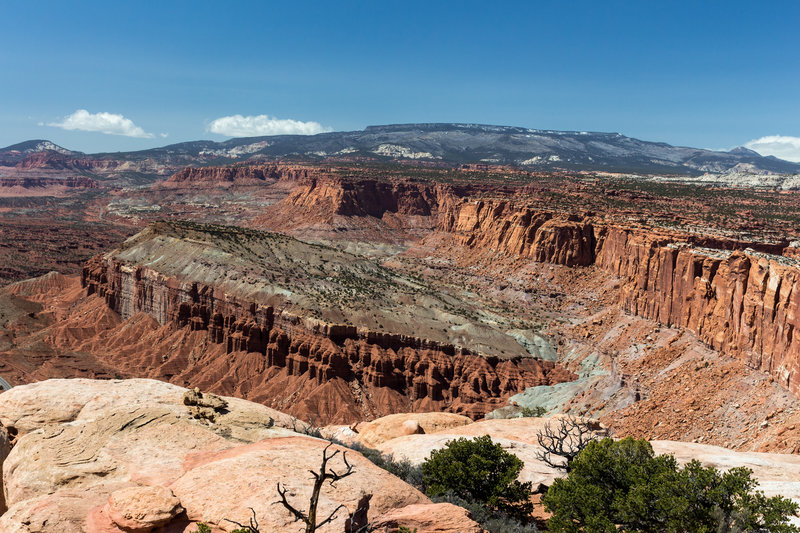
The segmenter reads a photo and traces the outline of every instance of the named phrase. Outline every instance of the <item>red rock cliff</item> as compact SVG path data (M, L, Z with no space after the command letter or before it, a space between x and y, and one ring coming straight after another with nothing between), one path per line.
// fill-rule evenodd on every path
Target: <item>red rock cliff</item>
M728 238L662 230L629 228L613 225L600 218L559 214L498 199L468 200L451 188L403 184L377 183L368 181L352 183L324 180L295 191L290 200L300 212L329 211L344 215L380 215L384 210L403 211L397 198L411 199L405 210L412 214L437 214L437 230L455 235L461 244L480 253L502 254L569 266L586 266L594 264L622 278L621 305L629 312L668 324L687 328L712 347L744 359L753 367L769 372L783 385L796 393L800 393L800 347L794 333L800 287L795 288L795 280L800 274L800 262L780 256L787 248L788 243L751 243Z
M495 251L528 258L541 262L547 262L572 266L586 266L594 261L594 232L591 223L582 221L579 217L556 216L552 213L527 207L516 206L506 201L467 201L457 198L448 198L441 209L438 226L439 230L458 235L464 245L479 250Z
M566 217L500 200L470 201L452 197L443 201L438 224L439 230L456 234L464 245L479 251L496 252L570 266L596 265L624 279L619 300L626 311L672 326L685 327L713 348L745 360L750 366L770 373L781 385L800 395L800 340L793 332L800 323L800 284L800 261L780 256L787 243L749 243L726 238L648 229L636 229L610 225L601 220L592 222L574 216Z
M370 216L381 218L385 212L407 215L430 216L436 213L438 206L439 188L425 183L400 181L394 182L386 182L374 180L349 180L337 178L310 179L306 185L295 190L285 202L294 208L319 215Z
M147 268L127 265L97 255L83 269L82 284L89 293L103 297L108 305L126 319L142 312L173 328L207 332L207 342L223 347L226 373L233 368L240 381L249 383L249 390L238 390L236 384L220 385L218 365L212 360L193 369L159 369L162 375L179 376L190 370L194 383L218 388L223 393L238 392L244 396L285 408L298 414L321 413L328 421L349 423L370 416L406 411L449 410L477 417L498 406L508 397L529 387L574 379L573 375L553 363L530 358L501 359L476 355L465 350L413 337L372 332L350 326L322 324L233 298L212 287L179 283ZM257 365L244 353L259 355L263 359ZM299 407L310 402L315 402L315 407Z
M206 167L186 167L176 173L160 184L164 187L232 185L256 185L266 182L273 182L279 180L287 180L296 181L305 179L317 172L314 168L292 165L234 165L236 166Z
M626 280L621 289L621 304L627 311L673 326L686 327L714 349L742 358L752 367L768 372L781 384L796 394L800 394L800 341L794 331L800 324L800 270L798 261L777 256L755 252L716 250L680 244L668 235L654 235L632 229L610 227L598 242L597 264Z

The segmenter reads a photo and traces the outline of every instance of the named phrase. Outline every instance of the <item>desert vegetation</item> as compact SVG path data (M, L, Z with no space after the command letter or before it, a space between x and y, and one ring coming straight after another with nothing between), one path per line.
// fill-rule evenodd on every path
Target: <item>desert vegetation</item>
M680 469L674 457L667 455L656 456L649 442L628 437L618 442L608 438L591 442L573 460L568 477L556 480L542 499L546 509L554 514L547 522L549 531L569 533L586 532L594 533L624 531L639 532L755 532L788 533L800 531L787 521L798 512L798 504L779 496L768 498L758 491L751 471L745 468L734 468L724 473L712 467L704 467L697 461L692 461Z

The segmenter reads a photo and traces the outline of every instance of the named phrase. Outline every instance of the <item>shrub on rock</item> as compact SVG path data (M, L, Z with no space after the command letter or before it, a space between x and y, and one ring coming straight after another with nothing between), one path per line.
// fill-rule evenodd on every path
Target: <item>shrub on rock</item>
M448 442L444 448L432 452L430 456L422 465L423 480L427 488L428 495L434 497L452 493L466 500L484 504L488 509L520 518L524 521L528 520L533 507L530 501L531 483L520 483L517 479L523 467L523 462L514 455L506 451L498 444L493 442L487 434L472 439L460 438Z
M590 442L572 463L569 475L554 482L543 499L546 509L554 514L548 521L548 530L558 532L616 532L620 531L693 533L749 531L768 531L772 533L788 533L800 531L788 523L789 518L797 513L798 505L780 496L769 498L755 489L757 484L748 468L735 468L723 473L712 467L704 467L696 460L680 468L672 455L655 456L651 445L645 440L636 440L629 437L619 441L608 439Z

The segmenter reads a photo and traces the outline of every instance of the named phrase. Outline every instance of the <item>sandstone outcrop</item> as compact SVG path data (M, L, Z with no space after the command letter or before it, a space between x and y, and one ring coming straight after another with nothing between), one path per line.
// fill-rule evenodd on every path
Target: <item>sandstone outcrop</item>
M626 311L672 326L686 327L714 349L743 359L749 366L770 373L776 381L796 394L800 394L800 340L794 332L800 326L798 310L800 303L800 261L752 251L737 251L703 248L682 244L669 236L648 235L641 231L612 227L601 237L597 265L625 279L619 300Z
M355 440L368 447L375 447L386 441L397 437L422 433L427 434L435 433L472 423L471 419L465 416L452 413L431 412L427 413L391 414L372 421L357 424Z
M308 499L312 485L308 470L317 467L327 442L301 435L285 427L295 424L287 415L237 398L224 398L228 406L211 422L193 418L183 400L186 389L154 380L98 381L77 379L51 380L18 387L0 395L0 425L17 435L14 447L2 465L8 510L0 516L0 530L7 532L46 532L85 531L92 533L148 530L165 524L182 530L193 522L204 521L224 532L236 528L223 519L246 521L253 506L265 531L294 531L298 529L289 512L272 505L277 481L290 489L289 497L302 507ZM342 502L346 507L326 531L340 531L348 512L353 512L364 490L372 494L368 516L370 520L392 508L428 502L425 496L356 453L347 450L347 458L356 472L322 494L320 512L329 512Z
M274 165L246 165L197 167L187 167L177 172L162 182L157 186L164 188L187 187L207 187L252 186L280 180L295 181L305 180L312 174L319 173L317 169L295 165Z
M369 216L380 218L387 212L413 216L430 216L436 214L439 203L439 188L423 182L402 181L398 182L370 180L350 180L339 178L310 179L306 185L297 189L285 200L286 204L306 213L314 213L318 216Z
M390 243L400 245L407 245L418 240L431 232L436 224L436 217L442 197L449 195L449 187L407 179L357 179L340 173L328 175L317 173L312 177L303 181L282 201L268 208L249 222L252 227L290 233L301 238L325 242L342 240L363 243Z
M226 518L245 523L250 516L249 507L255 509L261 527L267 531L303 531L304 527L300 526L285 508L271 504L279 499L275 488L278 481L288 489L287 499L302 508L309 501L313 479L308 470L318 468L326 442L305 436L269 439L217 453L195 454L189 460L190 469L171 486L183 506L187 509L186 514L191 521L205 521L218 527L224 526L221 519ZM319 516L327 516L340 504L344 504L347 510L338 512L336 520L321 530L327 532L342 532L347 514L355 512L362 494L372 494L369 504L369 519L396 507L430 502L423 494L375 465L359 454L352 451L346 451L348 462L353 465L355 473L337 482L334 488L326 485L320 499ZM339 454L330 463L331 467L338 470L342 465Z
M7 430L0 426L0 466L2 465L12 448L10 439ZM2 468L0 468L0 514L6 511L6 506L4 490L2 490L4 486Z
M508 201L467 201L459 199L450 199L444 203L438 224L438 230L456 234L463 244L479 251L492 252L496 251L537 261L574 266L586 266L594 261L594 233L592 224L579 219L561 216L538 209L517 206Z
M449 503L440 503L438 504L418 504L390 510L377 518L374 523L374 530L379 531L387 531L391 533L398 533L401 526L418 533L480 533L484 531L470 516L467 510Z

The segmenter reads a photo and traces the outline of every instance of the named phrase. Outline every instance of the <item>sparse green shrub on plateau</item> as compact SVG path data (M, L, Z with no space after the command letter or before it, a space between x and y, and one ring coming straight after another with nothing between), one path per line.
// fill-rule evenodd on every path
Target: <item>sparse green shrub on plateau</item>
M524 522L529 521L532 508L530 500L531 484L518 482L517 478L523 466L522 461L493 441L487 435L471 439L461 438L448 442L444 448L432 452L430 456L422 465L423 480L429 496L436 497L450 493L468 501L484 504L488 510L514 517Z
M520 416L524 418L531 417L541 417L545 415L547 411L544 407L540 406L536 406L534 407L524 407L521 409Z
M568 477L554 481L543 499L546 509L554 514L548 521L548 530L558 532L614 533L621 532L682 532L697 533L754 532L787 533L800 531L788 523L789 518L797 513L798 505L780 496L769 498L755 489L757 484L748 468L738 468L722 473L712 467L704 467L696 460L680 468L672 455L655 456L652 448L646 440L636 440L630 437L619 441L605 439L589 443L573 462Z

